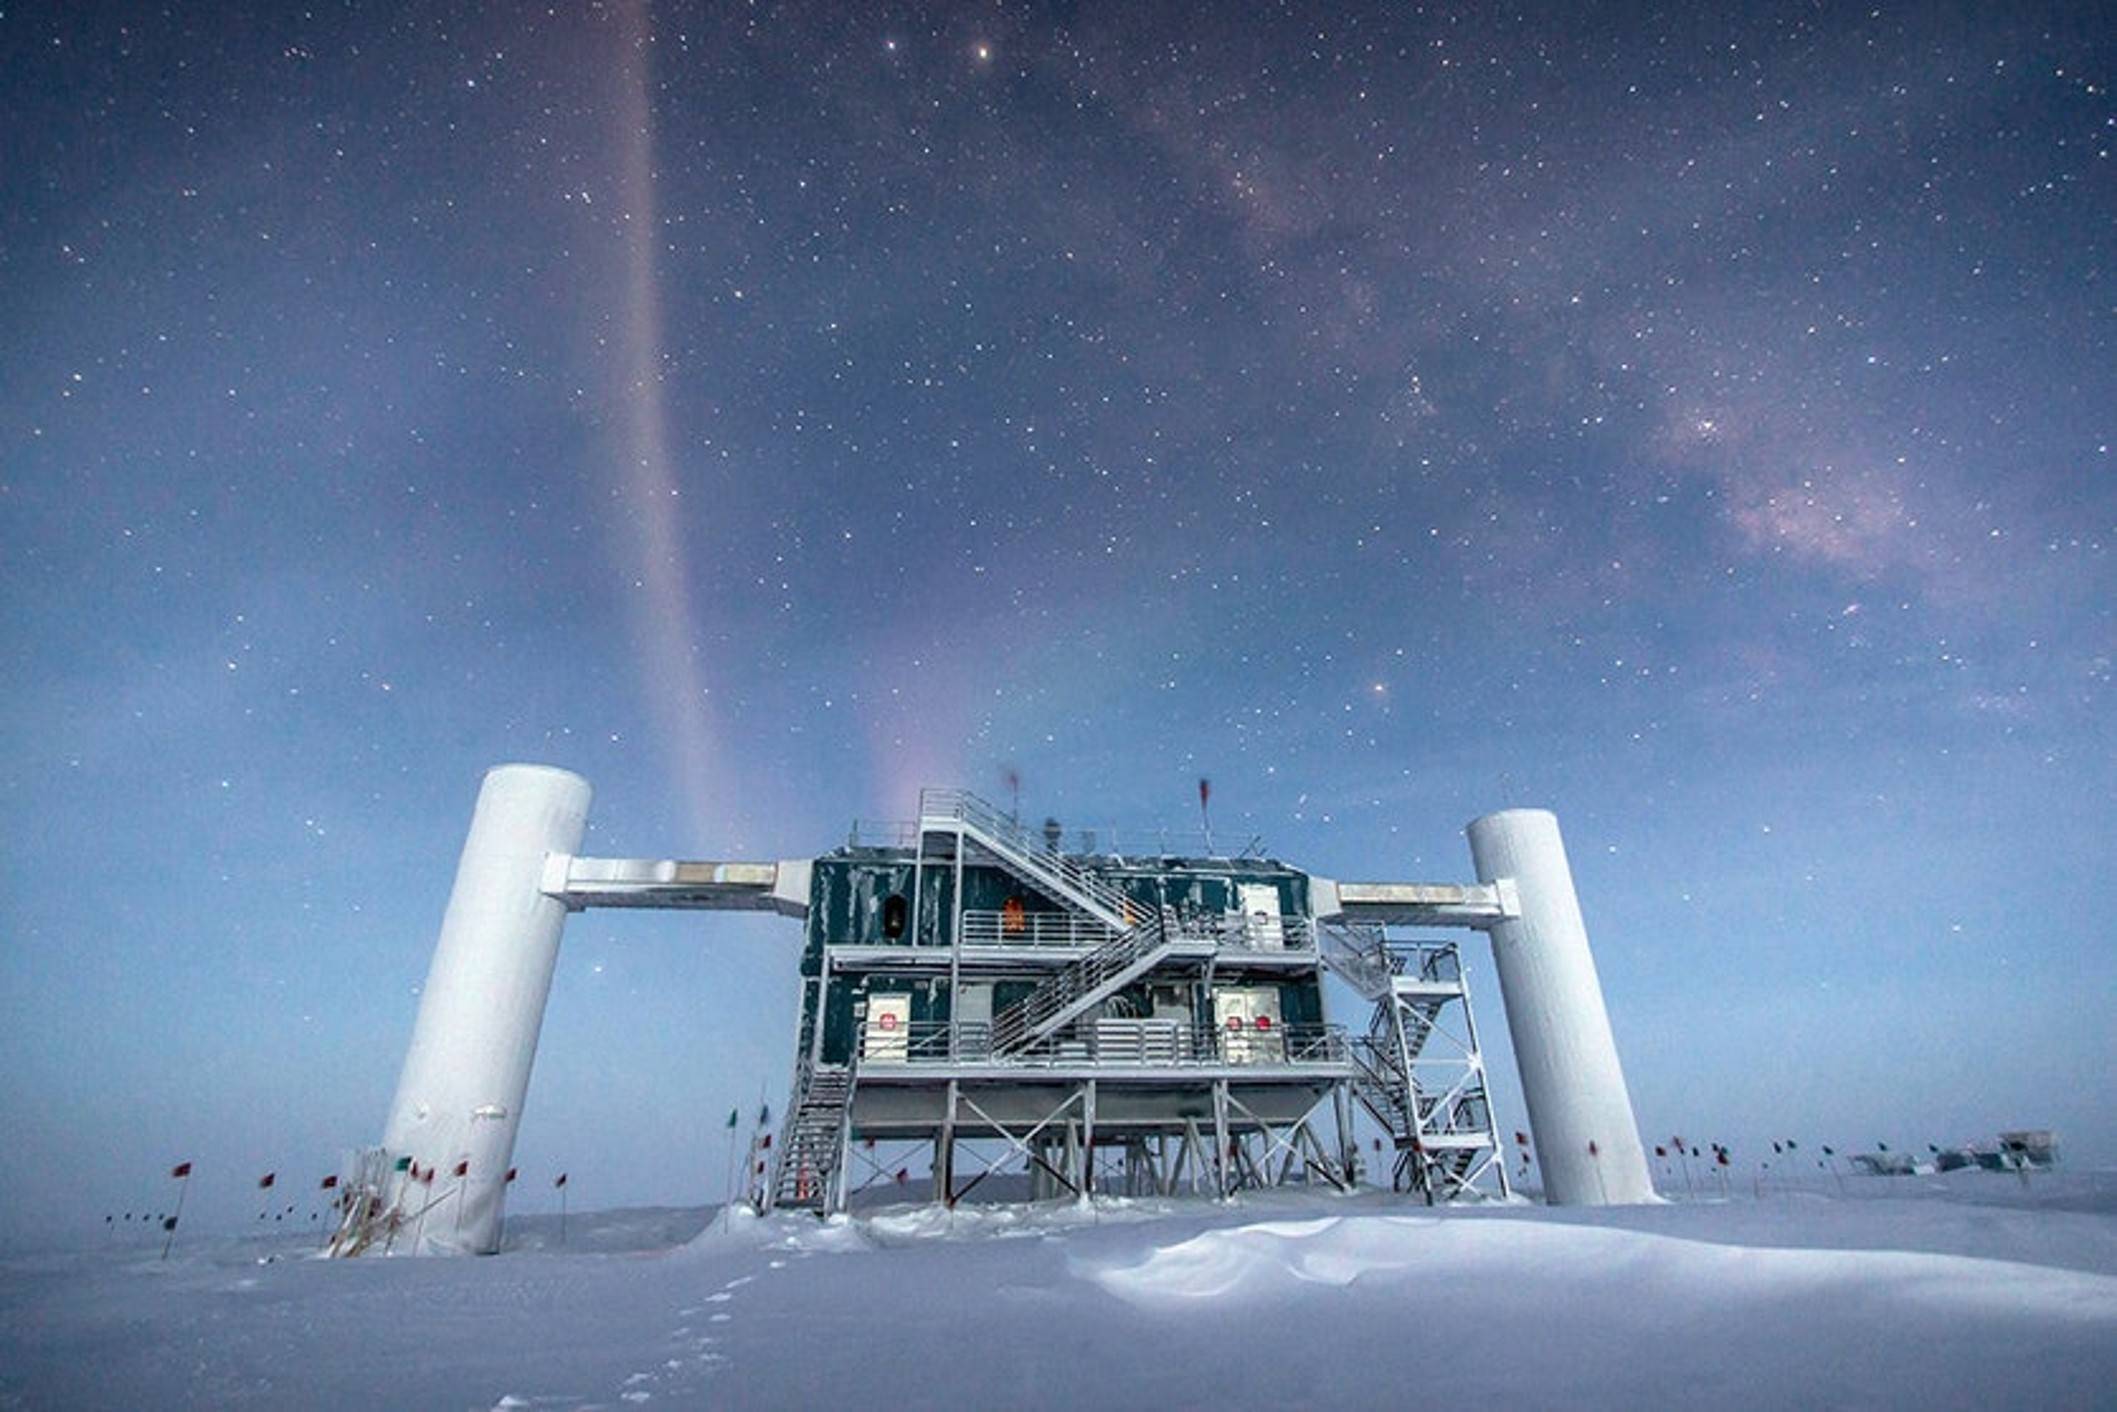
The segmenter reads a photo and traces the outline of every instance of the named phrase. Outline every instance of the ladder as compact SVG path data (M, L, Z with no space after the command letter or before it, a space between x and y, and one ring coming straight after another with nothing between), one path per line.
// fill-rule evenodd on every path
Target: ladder
M798 1095L782 1131L771 1194L773 1207L825 1211L829 1208L831 1188L842 1158L846 1123L854 1085L850 1067L821 1065L803 1069Z

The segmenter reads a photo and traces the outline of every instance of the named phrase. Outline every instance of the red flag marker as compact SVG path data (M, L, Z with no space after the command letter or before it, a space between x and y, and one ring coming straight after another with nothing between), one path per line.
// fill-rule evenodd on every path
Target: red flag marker
M505 1175L505 1182L511 1184L516 1180L518 1173L516 1168L510 1166Z
M171 1169L171 1177L181 1181L175 1213L163 1218L162 1224L165 1232L165 1240L160 1259L167 1260L181 1216L188 1189L189 1178L192 1172L193 1164L188 1160L177 1165Z
M276 1172L268 1172L259 1179L257 1184L259 1189L267 1189L274 1186L276 1179Z
M554 1187L563 1189L567 1184L568 1180L568 1174L563 1172L555 1179Z
M325 1190L331 1190L336 1188L339 1184L339 1177L334 1173L323 1178L320 1184L320 1189Z
M469 1165L468 1159L458 1161L453 1170L453 1175L459 1179L468 1177Z

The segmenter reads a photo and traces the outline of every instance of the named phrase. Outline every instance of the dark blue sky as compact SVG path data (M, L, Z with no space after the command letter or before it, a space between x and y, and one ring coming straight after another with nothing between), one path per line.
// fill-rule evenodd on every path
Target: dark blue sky
M1216 822L1339 878L1465 879L1464 819L1512 803L1552 806L1565 824L1642 1124L1757 1147L1772 1136L1923 1144L2051 1123L2081 1160L2112 1161L2117 690L2115 23L2102 5L1530 8L1456 15L1399 8L617 6L17 7L0 16L7 114L0 154L0 776L13 807L0 886L0 1122L10 1134L9 1238L159 1200L168 1163L195 1157L208 1219L246 1220L256 1171L314 1175L379 1132L480 771L507 758L566 764L596 783L595 852L798 857L832 847L852 816L903 816L922 781L988 789L1018 768L1027 809L1080 822L1188 819L1198 775L1215 780ZM796 929L762 920L587 914L570 929L521 1143L525 1170L571 1167L583 1202L705 1199L719 1184L718 1114L786 1080ZM1488 970L1482 1013L1510 1126L1521 1114Z

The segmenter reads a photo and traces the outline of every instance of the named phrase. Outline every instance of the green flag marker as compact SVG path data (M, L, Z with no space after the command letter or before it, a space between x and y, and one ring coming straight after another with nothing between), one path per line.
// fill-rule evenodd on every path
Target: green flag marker
M393 1170L397 1172L405 1172L409 1170L411 1163L411 1157L408 1155L397 1158Z
M737 1127L739 1122L739 1109L732 1110L725 1126L729 1129L733 1129Z

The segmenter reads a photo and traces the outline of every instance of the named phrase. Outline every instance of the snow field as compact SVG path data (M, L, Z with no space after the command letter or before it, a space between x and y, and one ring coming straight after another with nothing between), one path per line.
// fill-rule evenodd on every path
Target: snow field
M871 1403L976 1407L1402 1406L1436 1397L1497 1397L1525 1406L1831 1406L2112 1405L2117 1365L2117 1184L2089 1175L2058 1200L2031 1204L1997 1188L1957 1187L1879 1200L1787 1200L1563 1212L1525 1206L1430 1212L1378 1194L1336 1199L1285 1193L1228 1203L1100 1201L1090 1206L888 1209L851 1220L741 1217L669 1246L675 1213L575 1215L563 1249L536 1218L520 1223L524 1250L491 1259L309 1260L303 1247L240 1239L200 1245L164 1266L138 1251L94 1251L0 1262L0 1407L814 1407Z

